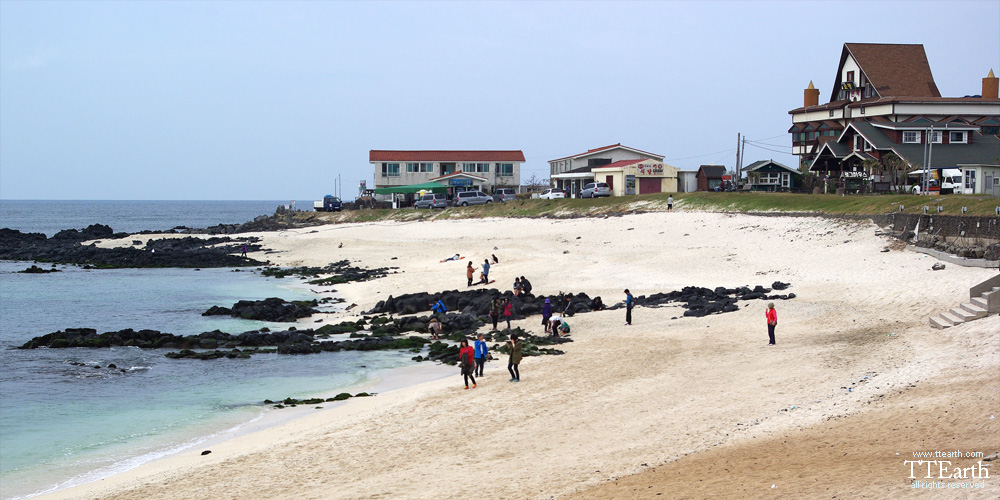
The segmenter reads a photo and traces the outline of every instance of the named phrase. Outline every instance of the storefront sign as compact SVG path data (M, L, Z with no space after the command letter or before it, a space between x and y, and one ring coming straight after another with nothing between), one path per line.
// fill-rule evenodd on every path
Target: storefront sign
M843 172L842 175L843 178L862 178L866 177L865 173L863 172Z
M452 186L471 186L472 184L472 180L470 179L450 179L449 181L449 185Z
M662 164L658 164L648 165L641 163L637 165L638 175L647 176L662 176L664 172Z
M636 195L636 175L625 175L625 195Z

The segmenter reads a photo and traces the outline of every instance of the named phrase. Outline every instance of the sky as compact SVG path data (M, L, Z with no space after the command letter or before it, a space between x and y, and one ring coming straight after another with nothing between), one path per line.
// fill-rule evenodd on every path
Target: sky
M923 43L938 87L944 96L977 95L990 68L1000 73L1000 1L974 2L580 2L85 2L0 0L0 199L181 200L313 200L333 191L339 177L344 198L353 199L361 179L373 183L370 149L520 149L526 156L520 179L549 177L547 161L616 143L666 156L665 162L686 170L704 164L735 165L738 133L748 138L744 164L769 158L794 167L797 161L790 153L790 110L802 106L802 91L812 79L827 103L844 43Z

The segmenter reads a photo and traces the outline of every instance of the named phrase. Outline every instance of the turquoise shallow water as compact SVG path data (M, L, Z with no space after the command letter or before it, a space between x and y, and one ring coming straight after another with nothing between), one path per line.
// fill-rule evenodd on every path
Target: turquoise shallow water
M13 348L36 336L71 327L91 327L101 332L126 328L148 328L178 334L192 334L218 329L233 334L266 326L276 330L287 325L199 315L213 305L229 306L240 299L260 299L274 296L290 299L319 298L296 280L265 278L251 270L209 269L153 269L85 270L71 266L60 267L64 272L48 274L18 274L31 263L0 261L0 498L19 498L56 487L96 479L194 444L207 436L245 424L269 410L260 403L265 399L318 396L370 380L377 371L412 364L410 352L324 353L302 356L267 354L241 360L172 360L162 356L168 350L141 350L136 348L20 350ZM106 223L118 230L114 221L74 213L74 223L61 227L82 227L91 223ZM113 207L98 205L99 213L113 213ZM159 224L172 228L177 219L168 218ZM112 363L126 372L106 368ZM41 230L29 225L24 230ZM252 213L252 208L236 207Z

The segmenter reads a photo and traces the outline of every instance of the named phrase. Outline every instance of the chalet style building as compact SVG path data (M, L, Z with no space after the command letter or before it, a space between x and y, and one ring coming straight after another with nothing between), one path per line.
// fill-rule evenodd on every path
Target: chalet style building
M982 81L982 94L962 97L942 97L935 83L923 46L918 44L871 44L845 43L828 103L819 104L819 91L811 82L804 92L803 106L790 111L793 154L799 155L801 167L847 184L852 179L868 178L872 173L865 166L877 162L883 164L888 154L893 153L907 164L907 171L922 169L929 157L931 169L961 169L966 183L964 192L984 192L978 188L1000 186L1000 99L998 95L998 80L991 71ZM995 173L988 180L974 177Z
M520 166L526 160L522 150L370 150L369 160L374 169L375 189L407 186L428 183L439 183L449 188L449 193L471 189L480 190L490 194L499 187L516 188L520 185Z

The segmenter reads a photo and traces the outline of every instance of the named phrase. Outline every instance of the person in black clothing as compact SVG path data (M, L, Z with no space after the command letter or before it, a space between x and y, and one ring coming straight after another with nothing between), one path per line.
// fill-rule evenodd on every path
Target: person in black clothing
M522 293L526 294L530 294L532 289L532 286L530 282L523 276L521 276L522 292Z

